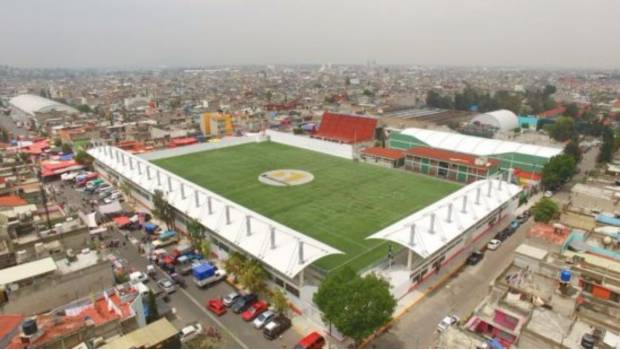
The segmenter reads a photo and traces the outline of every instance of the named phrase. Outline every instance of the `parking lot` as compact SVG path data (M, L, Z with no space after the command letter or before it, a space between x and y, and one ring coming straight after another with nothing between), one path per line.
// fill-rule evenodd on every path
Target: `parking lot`
M293 326L278 339L271 341L266 339L260 330L255 329L251 322L244 321L241 316L229 311L218 317L205 308L205 304L209 299L218 298L226 295L236 290L226 282L220 282L201 289L196 286L189 275L184 277L186 288L179 288L169 296L169 304L176 314L172 321L179 330L188 324L198 321L205 327L215 327L222 336L223 340L220 347L229 348L292 348L303 335L296 332ZM118 247L106 248L107 252L125 260L129 270L146 272L147 267L150 263L145 254L140 254L138 247L140 241L145 235L143 230L128 231L124 230L115 230L107 234L106 241L117 240L121 242ZM56 189L56 196L58 200L64 202L66 210L84 210L88 212L96 207L92 201L97 197L87 193L68 184L61 185L60 181L48 184ZM156 279L161 278L168 274L158 267ZM152 287L156 281L149 280L147 285ZM172 251L176 245L166 247L167 251ZM124 202L123 206L130 209L128 204Z

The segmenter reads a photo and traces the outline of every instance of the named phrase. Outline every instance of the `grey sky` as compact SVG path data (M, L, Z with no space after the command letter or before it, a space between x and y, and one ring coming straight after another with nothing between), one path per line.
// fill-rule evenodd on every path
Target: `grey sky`
M303 0L246 0L197 1L183 0L96 0L1 0L0 5L0 63L25 67L114 67L288 63L364 63L369 59L388 64L507 65L619 68L620 62L620 47L618 43L620 31L620 0L475 0L433 1Z

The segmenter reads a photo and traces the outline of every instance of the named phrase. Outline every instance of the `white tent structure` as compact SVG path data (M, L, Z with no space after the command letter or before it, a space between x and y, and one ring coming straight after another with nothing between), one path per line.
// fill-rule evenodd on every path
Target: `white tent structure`
M472 119L471 123L477 123L494 127L501 131L509 131L519 127L519 121L517 116L512 112L508 110L503 109L490 112L479 114Z
M342 252L227 199L176 175L143 159L116 147L101 145L88 151L97 161L151 194L156 190L164 192L168 202L178 210L190 217L196 219L221 238L287 277L292 278L299 274L306 267L319 259L332 254L341 254Z
M423 258L428 258L454 240L475 226L484 218L504 205L521 192L521 187L502 180L490 178L472 183L427 207L387 227L368 237L368 239L379 239L391 241L403 246Z
M27 94L19 95L10 99L9 103L12 107L29 116L34 117L36 113L42 113L54 111L64 112L72 114L78 113L78 110L65 104L42 97L37 95Z

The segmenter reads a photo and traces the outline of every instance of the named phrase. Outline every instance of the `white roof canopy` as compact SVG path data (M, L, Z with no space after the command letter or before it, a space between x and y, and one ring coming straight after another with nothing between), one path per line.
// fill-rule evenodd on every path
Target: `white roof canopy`
M242 250L288 277L294 277L307 266L319 259L332 254L341 254L342 252L227 199L130 153L112 146L99 146L88 151L100 162L121 174L150 193L158 189L164 192L169 203L178 210L199 221L206 227Z
M21 264L0 270L0 286L2 286L21 281L55 271L59 268L51 257L47 257L42 259Z
M475 182L415 213L383 229L372 235L366 239L380 239L392 241L408 248L424 258L428 257L475 225L478 221L497 209L512 197L521 191L520 187L501 180L493 179L486 179Z
M65 104L52 100L37 95L27 94L19 95L10 99L9 103L20 110L32 116L38 112L48 112L53 110L71 113L78 113L78 110Z
M561 153L563 149L521 143L484 138L460 134L425 129L413 128L409 128L400 132L404 135L412 136L432 147L453 151L472 154L478 156L487 156L505 153L517 153L547 158L550 158Z

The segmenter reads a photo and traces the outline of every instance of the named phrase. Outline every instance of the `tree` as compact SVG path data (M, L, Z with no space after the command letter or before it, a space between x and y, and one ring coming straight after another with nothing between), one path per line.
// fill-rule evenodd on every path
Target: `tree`
M571 178L576 173L576 162L572 155L562 154L552 157L549 161L543 168L541 181L543 186L546 188L557 188Z
M557 91L557 88L553 85L548 84L544 87L543 94L546 97L548 97L553 94Z
M54 146L57 147L61 147L62 145L62 140L60 138L56 138L55 140L54 138Z
M228 273L233 275L236 281L241 274L247 262L247 260L244 256L237 252L233 252L224 263L224 267L227 272Z
M569 117L573 118L577 118L579 115L579 108L576 103L571 103L567 105L564 114Z
M375 274L370 274L362 278L347 266L337 271L328 275L322 282L314 296L313 300L322 313L322 317L331 324L335 325L342 334L352 338L357 344L384 325L390 320L396 305L396 301L390 292L389 283Z
M71 144L67 143L63 143L61 147L62 147L62 153L65 154L73 153L73 150Z
M153 198L153 204L154 208L152 211L153 216L154 216L165 223L168 229L174 226L174 210L173 208L164 197L163 191L159 190L155 190Z
M530 210L533 215L536 222L542 222L547 223L556 216L559 212L559 208L557 204L552 200L548 198L541 198Z
M185 347L189 349L215 349L220 348L221 337L210 336L206 334L201 333L185 342Z
M211 245L209 240L204 239L200 242L200 246L199 248L202 255L207 258L210 256L211 247L209 246Z
M156 297L152 290L149 290L147 299L148 315L147 322L150 323L159 319L159 314L157 304Z
M4 129L2 129L0 137L1 137L1 141L4 143L8 143L10 140L9 133Z
M204 228L200 222L197 219L193 218L188 223L186 227L193 244L196 247L200 245L203 239L204 232Z
M568 140L572 138L576 133L574 120L569 117L559 117L555 123L545 127L550 136L557 141L563 142Z
M615 139L614 134L611 128L607 127L603 130L602 137L603 141L598 155L597 156L597 162L602 163L609 162L613 159L613 155L615 151L616 147L615 143L616 143Z
M246 263L239 277L239 282L246 288L252 292L260 292L264 290L265 286L265 281L267 277L267 273L259 262L255 260L251 260Z
M281 314L286 314L290 308L289 302L288 301L285 295L282 291L281 289L277 288L271 291L270 298L271 304L276 312L280 313Z
M578 163L581 161L582 157L582 152L579 146L578 142L577 137L573 137L569 143L568 142L564 149L564 154L571 155L576 161Z
M91 156L85 151L81 149L76 153L75 160L78 163L87 167L91 166L94 160L95 159Z
M81 104L77 106L76 105L76 109L81 112L84 113L88 113L92 112L92 110L90 106L86 104Z
M130 200L134 198L131 195L131 189L130 185L126 181L122 181L119 185L119 188L127 200Z
M445 108L449 109L453 107L453 102L451 96L442 96L434 90L428 90L426 98L426 105L430 107L441 108Z

